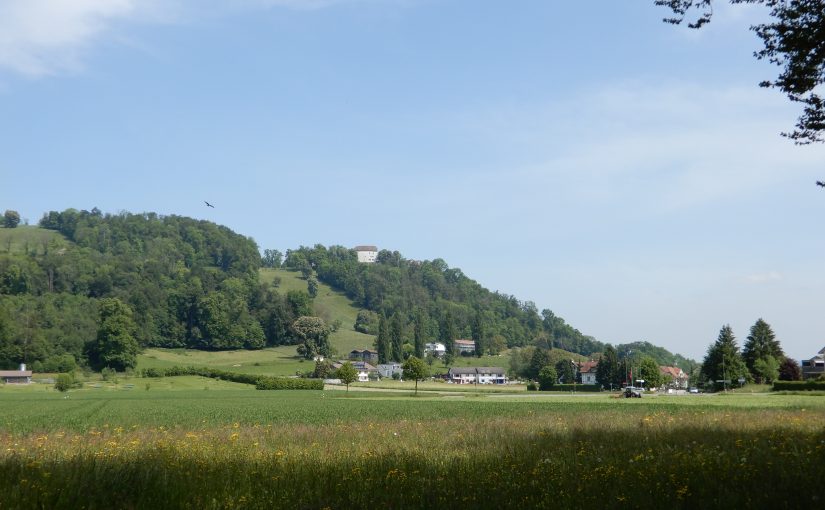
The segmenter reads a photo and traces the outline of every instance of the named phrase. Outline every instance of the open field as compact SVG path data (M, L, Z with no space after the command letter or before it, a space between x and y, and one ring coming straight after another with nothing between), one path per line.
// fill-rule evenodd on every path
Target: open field
M280 346L258 350L206 351L179 349L147 349L138 356L137 370L149 368L168 368L174 366L204 366L233 372L275 376L285 376L294 375L298 372L312 371L315 362L300 359L297 355L295 346Z
M134 377L134 390L113 387L88 388L63 395L43 387L0 387L0 403L5 411L0 425L0 508L111 508L113 504L125 508L438 508L477 508L481 506L509 508L633 507L638 508L789 508L815 506L825 498L825 397L752 395L661 397L638 400L613 399L606 395L580 397L548 395L502 398L497 394L410 397L408 393L303 391L265 392L227 383L207 389L174 389L205 387L206 379L178 378L168 390L153 379L147 392Z

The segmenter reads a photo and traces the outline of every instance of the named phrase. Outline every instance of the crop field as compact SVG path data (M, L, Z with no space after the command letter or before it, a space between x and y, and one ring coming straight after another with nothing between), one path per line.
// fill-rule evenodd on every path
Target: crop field
M488 507L511 508L631 507L640 508L778 508L817 507L825 497L825 398L790 395L743 395L664 397L636 400L615 399L607 395L588 396L472 394L411 396L406 392L257 391L227 382L211 387L197 376L152 380L148 391L137 378L133 383L84 388L64 395L44 387L0 387L0 508L469 508Z

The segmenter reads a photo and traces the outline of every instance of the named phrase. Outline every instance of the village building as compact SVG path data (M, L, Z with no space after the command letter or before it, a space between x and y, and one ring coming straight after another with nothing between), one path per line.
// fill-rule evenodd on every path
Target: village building
M378 371L376 367L366 362L360 361L349 361L356 370L357 372L357 382L368 382L371 378L373 379L378 378ZM332 364L332 368L335 370L339 369L346 361L339 361Z
M825 348L822 348L813 358L806 360L801 360L801 368L803 379L809 379L816 378L825 373Z
M373 364L378 364L378 352L368 349L358 350L360 349L355 349L350 352L348 358L352 361L361 361Z
M395 374L399 374L399 376L403 376L403 370L401 362L390 362L383 364L378 364L377 367L378 372L381 377L392 378Z
M447 382L458 384L506 384L508 381L505 370L500 367L453 367L448 371L447 378Z
M442 343L426 343L424 350L425 354L431 353L437 357L442 357L446 352L446 346Z
M377 246L367 245L361 245L354 248L356 252L358 262L365 263L372 263L376 262L378 251Z
M474 340L458 339L454 341L456 353L460 355L465 354L475 354L475 344Z
M679 389L688 389L689 377L681 368L672 366L659 366L660 371L666 378L670 380L665 383L666 388Z
M26 369L26 364L20 364L19 370L13 371L0 371L0 382L11 384L27 384L31 383L32 371Z
M581 381L581 384L593 385L597 384L596 373L597 373L598 361L591 360L587 361L578 363L578 369Z

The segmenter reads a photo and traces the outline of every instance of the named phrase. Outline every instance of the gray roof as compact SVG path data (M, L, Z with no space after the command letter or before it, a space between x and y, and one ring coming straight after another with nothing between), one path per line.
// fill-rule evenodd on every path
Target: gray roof
M370 251L377 252L378 250L376 246L368 245L359 245L354 248L355 251Z
M480 374L503 375L506 373L504 369L500 367L452 367L449 371L449 375L472 374Z

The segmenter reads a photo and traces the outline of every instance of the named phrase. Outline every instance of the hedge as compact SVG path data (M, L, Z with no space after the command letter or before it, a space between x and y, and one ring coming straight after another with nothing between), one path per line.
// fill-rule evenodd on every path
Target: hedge
M590 384L556 384L546 391L572 392L570 391L583 392L600 392L602 388L598 385Z
M265 390L308 389L316 389L323 390L324 384L321 379L298 379L278 377L270 377L251 374L234 373L212 368L190 366L186 367L174 366L166 369L150 368L144 369L142 373L143 377L153 378L179 376L192 375L246 384L256 385L256 389Z
M324 390L324 382L320 379L304 379L275 377L260 377L256 384L256 390Z
M821 391L825 390L825 381L807 380L809 381L777 381L773 383L772 391Z

